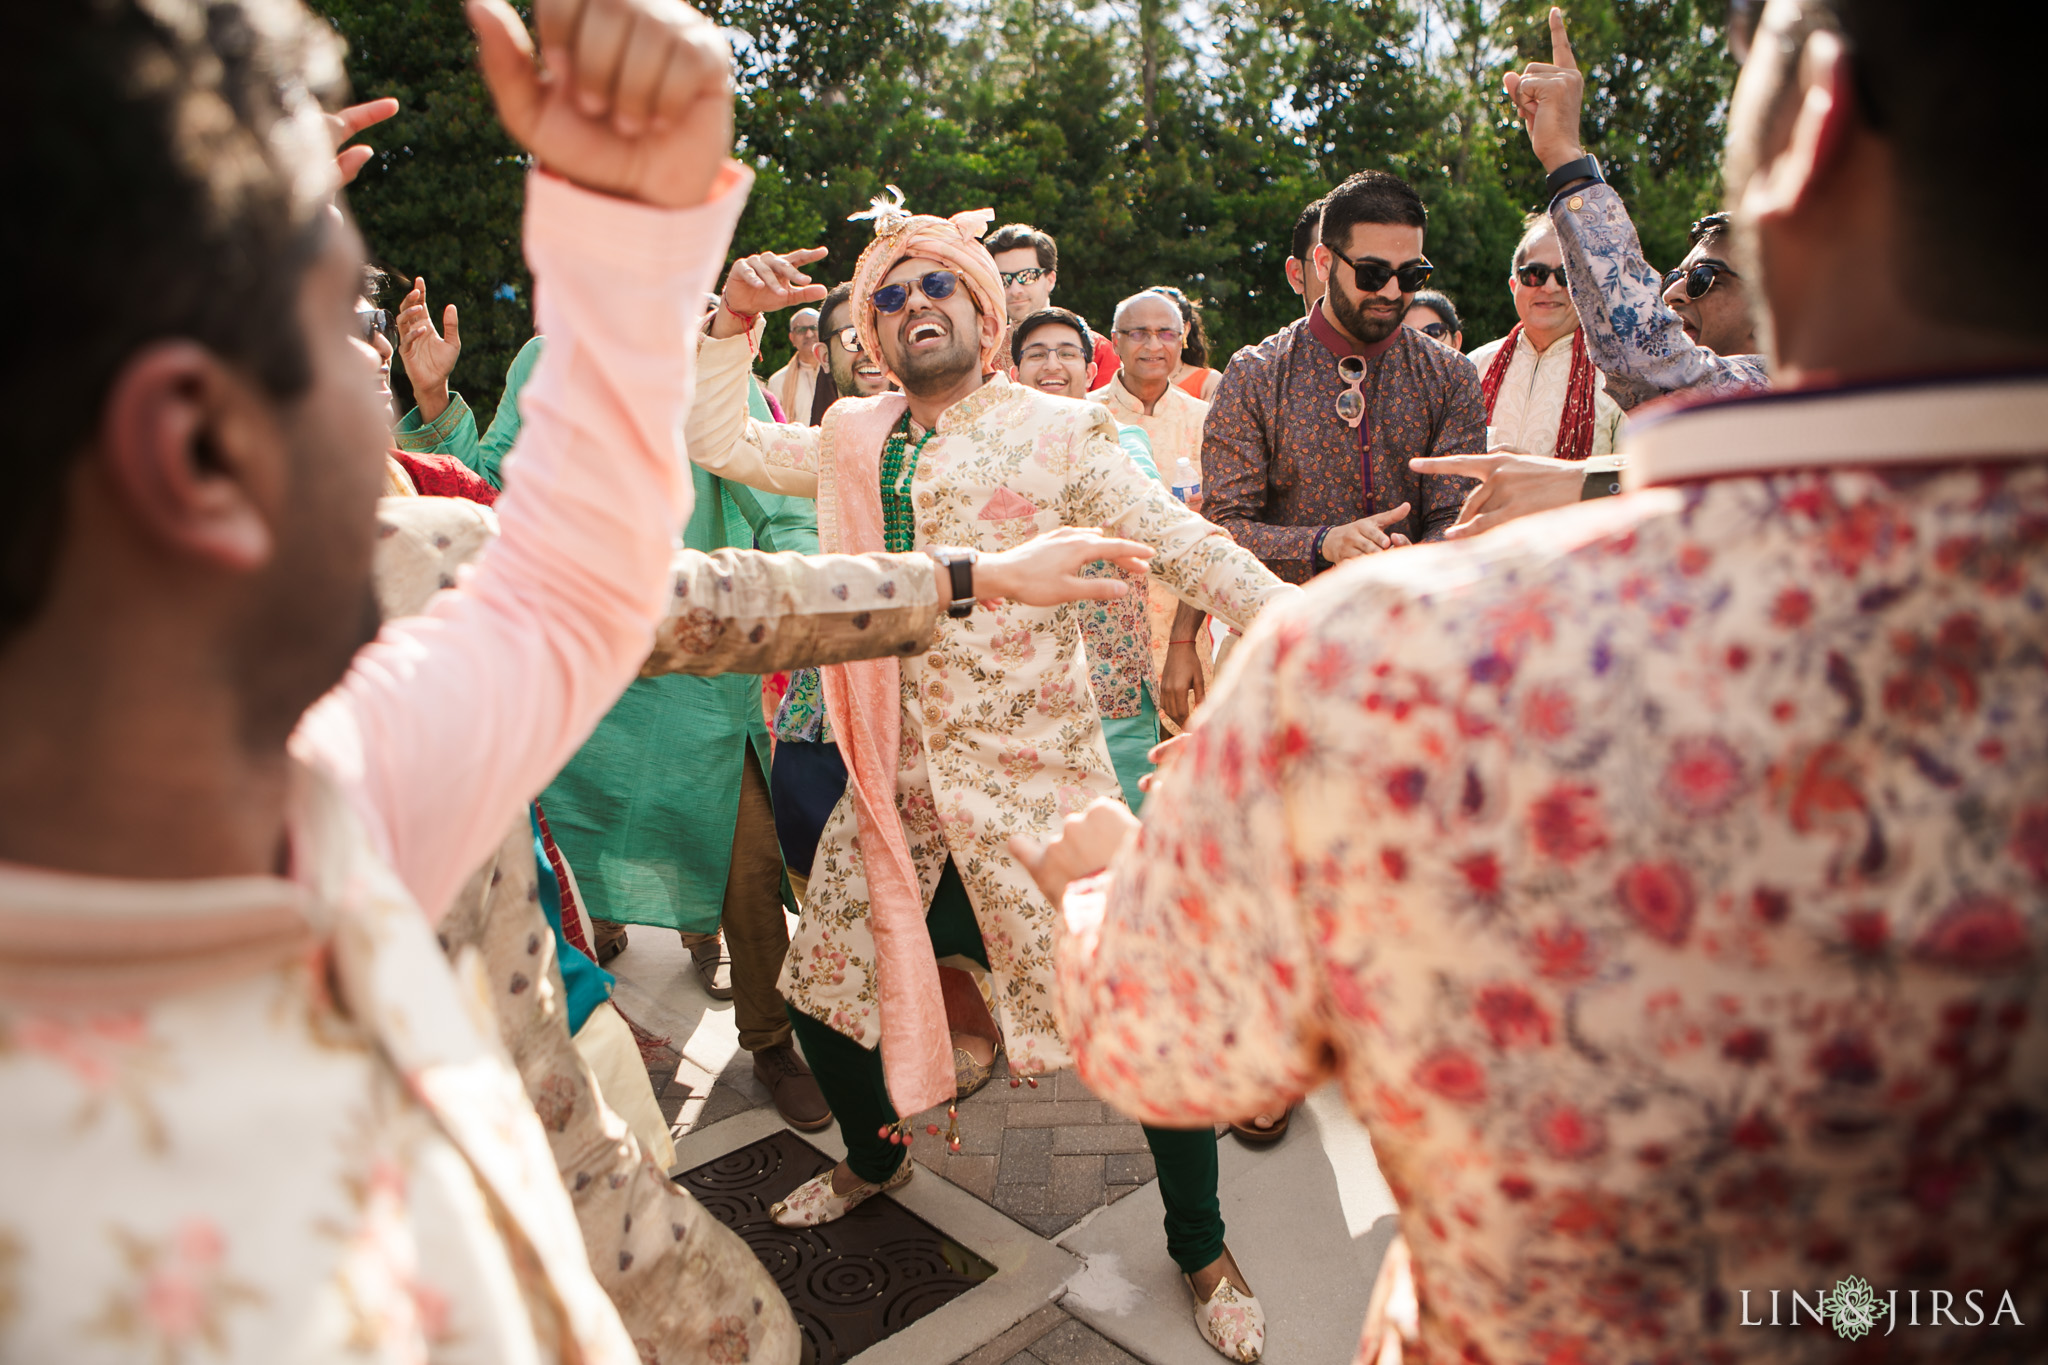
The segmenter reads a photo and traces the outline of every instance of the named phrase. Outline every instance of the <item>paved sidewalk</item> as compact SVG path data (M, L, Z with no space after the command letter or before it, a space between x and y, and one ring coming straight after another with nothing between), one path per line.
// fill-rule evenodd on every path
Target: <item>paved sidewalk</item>
M962 1151L951 1154L940 1136L916 1130L911 1155L925 1168L909 1189L935 1177L997 1211L1081 1266L1050 1303L958 1315L938 1365L1194 1365L1222 1361L1194 1331L1191 1299L1166 1253L1154 1169L1141 1129L1089 1093L1072 1071L1013 1088L1001 1062L987 1087L958 1105ZM1363 1134L1331 1088L1298 1113L1290 1135L1273 1149L1250 1150L1228 1136L1221 1141L1222 1196L1232 1249L1268 1309L1269 1359L1277 1365L1350 1365L1373 1273L1393 1230L1392 1205ZM706 996L675 933L635 926L628 950L609 965L619 978L618 1004L627 1017L665 1043L649 1056L650 1079L679 1138L770 1107L768 1093L752 1079L750 1056L739 1049L731 1007ZM859 1357L894 1361L889 1339ZM838 1151L836 1128L818 1143Z

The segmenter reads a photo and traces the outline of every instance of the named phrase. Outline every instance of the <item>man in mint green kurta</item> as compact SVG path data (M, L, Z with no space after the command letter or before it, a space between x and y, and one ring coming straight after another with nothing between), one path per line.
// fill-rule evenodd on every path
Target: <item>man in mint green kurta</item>
M814 1084L788 1047L792 1031L775 984L788 943L782 908L783 875L764 775L771 759L758 676L695 677L672 675L636 680L540 798L554 836L575 871L594 918L681 930L710 986L715 979L718 943L697 936L723 933L741 1045L756 1056L756 1071L787 1119L811 1129L830 1119ZM682 538L686 548L802 548L786 541L802 525L813 527L808 549L816 551L813 503L731 485L691 465L696 497ZM401 449L454 456L495 486L503 486L502 462L520 430L517 399L544 346L537 336L523 346L508 370L503 400L481 440L474 414L456 392L433 422L421 422L417 408L399 424ZM759 419L771 418L757 384L751 394Z

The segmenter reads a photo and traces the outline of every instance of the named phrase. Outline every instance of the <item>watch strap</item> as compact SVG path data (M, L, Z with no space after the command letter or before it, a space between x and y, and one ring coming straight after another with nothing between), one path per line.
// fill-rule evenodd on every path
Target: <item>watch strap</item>
M1583 181L1605 182L1599 162L1594 156L1587 154L1561 165L1547 174L1546 179L1547 194L1553 199L1573 184Z
M972 549L945 548L926 551L930 556L947 570L949 599L946 605L947 615L956 619L970 616L976 603L974 592L974 567L980 555Z

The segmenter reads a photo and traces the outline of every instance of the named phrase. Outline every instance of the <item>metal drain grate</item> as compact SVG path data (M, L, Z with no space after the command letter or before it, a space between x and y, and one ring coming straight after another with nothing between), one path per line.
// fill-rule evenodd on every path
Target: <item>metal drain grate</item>
M994 1275L997 1268L885 1196L871 1199L837 1222L816 1228L790 1229L774 1225L768 1209L802 1182L830 1168L835 1162L789 1130L782 1130L677 1176L714 1216L741 1236L782 1289L805 1339L804 1365L838 1365Z

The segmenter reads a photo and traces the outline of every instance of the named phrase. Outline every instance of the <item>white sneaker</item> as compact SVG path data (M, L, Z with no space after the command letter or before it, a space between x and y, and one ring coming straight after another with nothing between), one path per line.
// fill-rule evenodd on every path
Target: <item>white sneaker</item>
M871 1197L900 1188L911 1179L914 1164L907 1154L896 1172L883 1183L864 1182L845 1195L834 1193L832 1186L833 1171L829 1170L797 1187L785 1200L775 1203L770 1210L773 1222L784 1227L809 1227L834 1222Z

